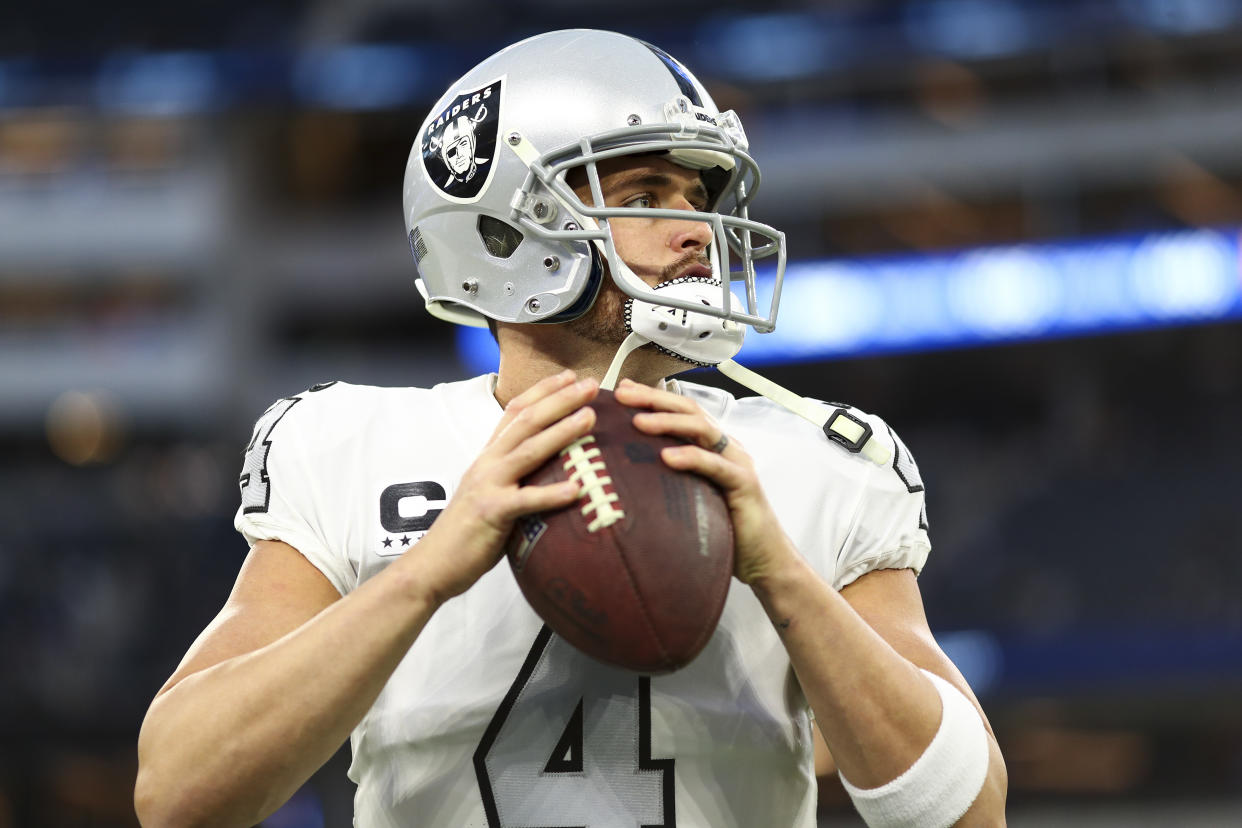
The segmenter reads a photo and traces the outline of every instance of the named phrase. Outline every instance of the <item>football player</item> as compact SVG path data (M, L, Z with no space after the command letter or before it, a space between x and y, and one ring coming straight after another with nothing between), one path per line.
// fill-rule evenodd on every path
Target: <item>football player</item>
M530 38L485 60L448 89L424 122L408 161L403 208L420 290L431 314L461 324L492 326L502 354L498 373L424 389L323 384L273 405L259 420L245 456L236 526L252 546L230 598L152 702L139 738L138 814L147 825L252 825L274 812L350 737L357 826L813 826L816 808L812 731L817 727L859 812L871 826L999 825L1003 823L1007 775L994 737L975 696L928 630L916 579L929 554L923 487L908 450L878 416L793 395L732 362L746 328L772 329L784 262L784 236L747 215L760 178L742 127L679 62L652 45L614 33L565 30ZM735 536L736 574L716 634L694 662L671 675L642 676L593 662L550 632L527 605L507 567L496 567L516 517L573 503L577 483L523 486L520 479L593 427L591 403L602 383L636 409L639 430L685 438L660 459L711 478L726 494ZM475 176L457 176L440 155L447 127L470 105ZM668 378L694 364L712 364L761 393L747 398ZM755 260L772 258L777 288L765 308L755 284Z

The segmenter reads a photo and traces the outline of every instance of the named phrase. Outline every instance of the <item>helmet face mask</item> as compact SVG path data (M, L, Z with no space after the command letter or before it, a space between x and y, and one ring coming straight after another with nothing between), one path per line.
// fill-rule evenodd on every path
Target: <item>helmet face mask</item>
M538 36L503 50L468 73L443 97L426 122L406 168L405 218L419 272L419 286L433 315L463 324L485 325L485 318L508 322L562 322L588 311L603 279L602 262L620 289L634 299L706 314L768 331L774 325L785 261L784 234L748 218L747 207L759 183L759 169L747 152L746 136L734 112L719 112L703 87L666 53L632 38L607 32L565 31ZM633 216L705 222L714 236L707 252L715 276L721 280L719 305L659 295L632 272L618 254L609 221ZM659 154L682 167L700 171L711 201L705 211L604 206L598 163L610 158ZM521 241L498 257L481 238L482 215L517 229ZM755 259L776 257L775 287L769 307L760 311L755 289ZM730 280L745 283L745 299L738 303L729 294ZM589 195L582 199L568 181L585 181Z

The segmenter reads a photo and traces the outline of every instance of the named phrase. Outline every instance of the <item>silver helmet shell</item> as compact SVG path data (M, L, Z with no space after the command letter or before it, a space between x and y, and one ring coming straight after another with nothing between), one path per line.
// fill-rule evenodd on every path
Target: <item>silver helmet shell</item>
M484 60L450 87L424 121L407 162L404 189L405 223L418 271L417 284L432 315L461 324L483 326L487 318L507 322L562 322L578 317L591 307L606 272L633 299L691 310L767 330L774 326L786 256L783 233L749 219L746 209L759 184L759 174L739 119L732 111L720 112L706 89L677 60L655 47L625 35L594 30L567 30L538 35L513 45ZM711 304L654 293L618 256L608 224L609 219L634 215L704 221L711 226L715 240L707 247L714 274L721 278L721 300ZM675 164L702 171L713 201L706 212L604 207L596 163L609 157L663 152ZM769 307L760 312L755 287L755 259L776 257L776 281ZM583 201L566 182L567 173L582 167L593 192L591 204ZM729 281L745 281L745 304L730 295Z

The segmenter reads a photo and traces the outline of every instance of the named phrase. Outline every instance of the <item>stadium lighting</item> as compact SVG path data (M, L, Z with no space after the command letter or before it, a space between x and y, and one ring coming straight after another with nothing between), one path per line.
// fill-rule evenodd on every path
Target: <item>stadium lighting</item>
M766 335L750 334L738 360L753 365L854 357L859 355L921 351L1111 333L1242 318L1242 271L1238 230L1195 229L1141 236L973 249L949 254L791 263L786 273L776 332ZM498 360L495 344L485 329L458 330L459 356L473 370L494 370ZM771 282L760 280L760 302Z

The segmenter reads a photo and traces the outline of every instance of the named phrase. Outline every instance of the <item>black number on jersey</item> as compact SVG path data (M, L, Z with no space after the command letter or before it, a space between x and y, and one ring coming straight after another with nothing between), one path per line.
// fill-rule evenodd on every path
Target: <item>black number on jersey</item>
M890 426L888 430L895 447L893 461L893 468L910 493L924 492L924 485L918 467L908 448ZM924 502L920 515L920 526L924 531L928 530L926 503Z
M583 762L584 737L583 732L583 713L584 699L580 698L576 707L558 742L554 748L544 769L544 773L582 773L584 769Z
M268 512L270 500L270 482L267 464L271 443L271 435L277 424L294 405L301 401L301 397L279 399L269 407L256 423L251 440L246 448L242 474L239 480L242 504L244 513Z
M543 828L576 828L594 825L639 825L643 828L675 828L674 759L651 759L651 678L592 663L544 626L540 631L524 663L489 724L473 757L476 775L489 827L536 826Z

